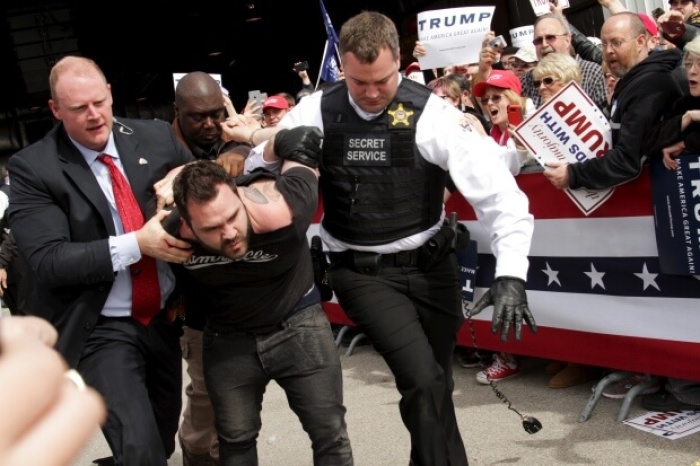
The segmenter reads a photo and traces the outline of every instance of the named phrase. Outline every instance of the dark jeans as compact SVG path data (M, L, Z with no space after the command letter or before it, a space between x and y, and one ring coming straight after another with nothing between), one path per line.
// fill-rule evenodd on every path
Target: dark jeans
M255 335L240 331L224 331L212 324L205 329L203 358L205 379L215 412L216 426L219 438L220 464L224 466L253 466L258 464L256 443L261 426L261 412L264 393L269 382L273 379L284 389L291 409L296 413L312 442L314 465L353 465L352 454L344 417L346 410L343 404L342 370L329 323L320 305L316 304L295 313L284 322L280 330L265 334Z
M458 429L452 395L454 384L452 376L452 358L458 332L464 320L461 310L461 288L455 254L450 254L425 273L415 267L381 267L376 275L360 273L350 268L336 264L331 265L329 276L330 283L344 311L370 339L376 349L383 357L394 375L401 398L399 406L402 419L411 436L411 461L414 466L464 466L468 464L465 449Z
M166 322L162 315L153 319L147 328L131 318L115 318L101 317L86 343L78 368L87 384L95 388L105 399L108 409L108 418L102 429L114 456L115 466L167 466L167 459L175 450L175 437L180 416L182 393L182 362L179 342L180 328Z

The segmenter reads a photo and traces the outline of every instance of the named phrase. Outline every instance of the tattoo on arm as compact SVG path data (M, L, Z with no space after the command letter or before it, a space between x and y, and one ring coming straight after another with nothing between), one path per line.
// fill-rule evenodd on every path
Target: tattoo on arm
M246 198L255 203L260 204L267 204L269 201L265 195L255 187L246 186L248 187L243 187L244 194Z
M250 186L242 187L246 198L255 203L262 204L267 204L273 202L279 202L281 195L274 182L268 182L264 183L257 183Z

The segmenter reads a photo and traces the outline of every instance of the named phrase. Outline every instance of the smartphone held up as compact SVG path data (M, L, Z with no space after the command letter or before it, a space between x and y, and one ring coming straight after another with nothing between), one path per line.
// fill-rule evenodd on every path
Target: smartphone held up
M310 68L309 67L308 61L305 61L297 63L294 66L294 71L298 73L302 71L306 71Z
M516 126L516 127L522 123L523 119L521 105L508 105L507 110L508 120L510 125Z
M263 93L259 90L251 90L248 94L248 101L251 102L251 101L256 105L256 109L255 114L262 114L262 106L264 101L267 97L267 93Z

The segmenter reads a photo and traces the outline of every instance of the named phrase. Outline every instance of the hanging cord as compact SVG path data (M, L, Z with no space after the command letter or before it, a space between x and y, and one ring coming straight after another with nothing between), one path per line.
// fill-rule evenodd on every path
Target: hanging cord
M471 339L473 347L479 359L479 364L490 386L496 397L506 404L508 409L516 413L521 419L523 423L523 427L528 433L533 434L539 432L542 428L542 424L534 417L522 415L519 411L512 406L512 402L506 397L504 393L500 391L495 381L491 379L486 371L487 367L484 363L480 353L480 349L477 343L476 334L470 309L468 307L468 302L463 300L463 314L467 320Z

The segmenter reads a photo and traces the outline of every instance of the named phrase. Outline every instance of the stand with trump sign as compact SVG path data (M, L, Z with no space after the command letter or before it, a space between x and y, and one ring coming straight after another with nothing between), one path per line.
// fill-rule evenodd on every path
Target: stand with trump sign
M571 81L548 101L516 128L515 133L542 166L551 161L571 163L575 163L604 155L612 146L612 134L610 126L605 116L576 82ZM614 188L600 190L580 189L565 189L566 194L586 216L599 207L612 195Z

